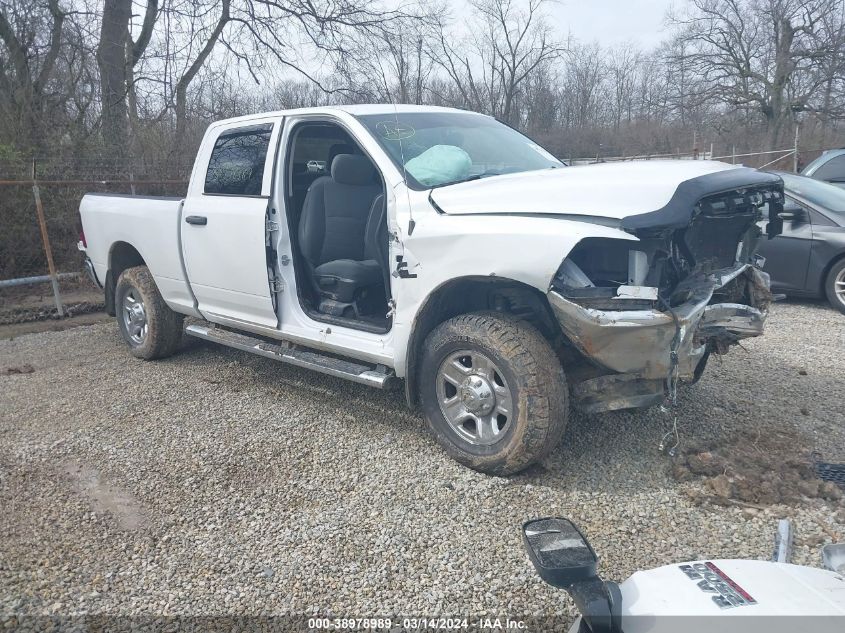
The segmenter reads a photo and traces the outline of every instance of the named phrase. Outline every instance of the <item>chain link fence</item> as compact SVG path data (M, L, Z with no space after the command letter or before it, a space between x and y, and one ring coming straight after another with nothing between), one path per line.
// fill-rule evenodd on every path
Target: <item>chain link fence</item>
M78 210L81 198L87 192L121 193L141 195L184 195L191 166L162 160L147 166L136 161L121 163L99 159L34 159L27 161L0 161L0 297L0 325L52 318L61 318L103 309L103 293L89 279L84 270L84 258L77 246L82 228Z

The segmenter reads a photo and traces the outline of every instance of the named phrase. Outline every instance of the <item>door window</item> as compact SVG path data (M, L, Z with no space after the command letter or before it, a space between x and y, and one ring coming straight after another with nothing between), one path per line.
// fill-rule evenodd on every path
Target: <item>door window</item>
M845 155L839 155L826 162L817 169L813 175L813 178L820 180L840 182L845 182Z
M210 158L205 181L204 193L208 194L246 196L258 196L262 194L262 187L266 158L273 127L272 122L227 130L220 134L215 142Z

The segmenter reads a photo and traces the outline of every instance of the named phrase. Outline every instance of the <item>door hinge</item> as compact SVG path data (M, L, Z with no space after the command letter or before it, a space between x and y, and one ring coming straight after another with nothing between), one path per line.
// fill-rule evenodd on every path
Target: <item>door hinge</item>
M279 223L268 219L266 222L266 230L268 233L277 232L279 229Z
M396 258L397 263L395 273L394 271L394 276L404 279L411 278L417 278L417 275L409 272L408 267L408 263L402 260L405 258L401 255L397 255Z
M271 280L270 281L270 288L272 292L276 293L280 293L284 291L284 283L282 279L276 278Z
M385 318L389 319L393 317L396 312L396 301L392 298L388 300L388 305L389 309L385 317Z

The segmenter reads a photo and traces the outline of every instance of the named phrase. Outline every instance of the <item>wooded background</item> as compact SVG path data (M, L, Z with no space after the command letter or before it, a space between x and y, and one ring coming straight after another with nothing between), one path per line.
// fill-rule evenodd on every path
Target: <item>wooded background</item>
M845 3L841 0L686 0L666 16L667 40L653 51L626 44L610 48L556 31L547 18L550 0L471 0L460 8L460 22L452 17L448 1L383 5L373 0L104 0L1 0L0 5L0 161L42 156L66 161L94 160L114 171L126 163L145 171L189 164L208 121L251 112L330 103L388 102L450 105L488 113L528 133L561 157L686 152L715 145L719 154L792 146L794 127L800 124L803 147L843 145L842 121L845 116Z

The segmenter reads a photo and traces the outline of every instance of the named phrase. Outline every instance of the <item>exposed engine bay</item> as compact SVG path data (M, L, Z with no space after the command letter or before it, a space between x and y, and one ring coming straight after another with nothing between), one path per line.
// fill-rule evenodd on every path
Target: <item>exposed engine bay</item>
M776 218L784 197L778 186L766 185L705 196L695 204L686 224L680 227L676 216L664 224L639 225L627 228L639 241L588 237L578 244L563 263L551 283L548 298L567 338L587 358L604 372L577 385L574 392L580 408L593 412L645 406L659 403L667 394L673 397L678 380L693 382L701 375L710 354L724 354L741 339L761 335L771 298L768 276L759 269L755 249L763 234L758 224L764 218L763 207L768 205L770 218ZM780 228L773 220L766 229L769 237L779 234Z

